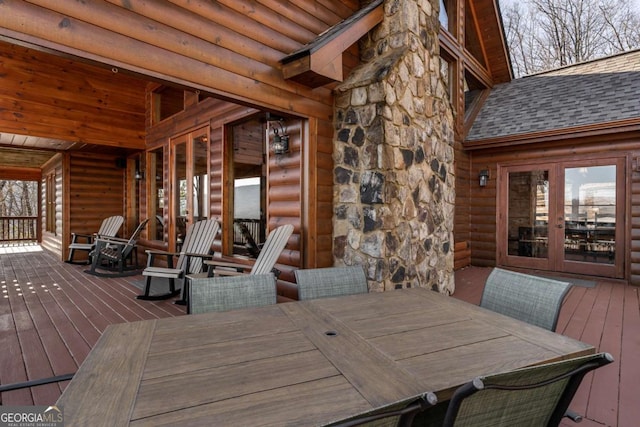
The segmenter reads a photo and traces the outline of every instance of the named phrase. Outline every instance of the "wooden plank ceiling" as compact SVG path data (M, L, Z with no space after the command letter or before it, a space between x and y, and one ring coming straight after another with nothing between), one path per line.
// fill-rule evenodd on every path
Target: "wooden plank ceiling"
M149 80L195 89L212 96L232 97L239 102L288 110L295 106L295 113L332 119L331 88L307 88L283 79L281 59L313 40L330 27L349 17L361 7L358 0L245 1L192 2L186 1L158 2L106 0L87 0L31 1L7 0L0 3L0 147L46 148L58 150L96 150L100 145L125 150L144 149L144 89ZM356 43L342 55L345 73L359 63ZM52 106L59 107L57 115L50 112ZM7 44L21 47L9 51ZM129 102L136 96L140 104ZM143 76L137 83L132 76ZM112 91L114 82L120 91ZM81 98L60 96L61 93Z

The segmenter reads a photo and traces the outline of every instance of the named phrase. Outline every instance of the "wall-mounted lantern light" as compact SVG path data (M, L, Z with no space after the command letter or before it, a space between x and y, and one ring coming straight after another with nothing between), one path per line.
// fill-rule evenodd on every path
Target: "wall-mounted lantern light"
M479 185L482 187L486 186L489 178L489 171L488 169L484 169L479 171Z
M268 119L267 119L273 130L274 135L271 144L274 154L279 155L287 153L289 150L289 136L286 132L286 128L284 118L271 115L268 115Z

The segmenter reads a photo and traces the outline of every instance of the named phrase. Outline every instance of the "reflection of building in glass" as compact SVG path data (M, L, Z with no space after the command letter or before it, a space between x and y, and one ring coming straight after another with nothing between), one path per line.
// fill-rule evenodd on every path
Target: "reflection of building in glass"
M616 201L616 186L615 182L607 182L603 183L587 183L580 185L577 192L578 197L572 198L571 184L565 187L570 191L565 191L565 219L568 221L573 221L591 223L615 223Z

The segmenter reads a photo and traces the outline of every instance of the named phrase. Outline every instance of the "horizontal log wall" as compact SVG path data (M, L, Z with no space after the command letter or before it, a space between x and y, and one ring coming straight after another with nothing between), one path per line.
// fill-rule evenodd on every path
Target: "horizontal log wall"
M301 226L302 222L302 183L301 152L303 137L302 120L287 120L287 132L290 138L289 143L289 152L281 155L276 155L272 152L268 152L267 187L267 226L268 232L281 225L290 224L294 225L294 230L287 246L278 259L277 263L296 268L302 267L302 241L303 231ZM291 282L294 278L289 267L280 277Z
M470 208L469 204L470 200L470 185L473 185L473 181L470 177L470 157L468 152L464 151L461 143L456 141L454 146L455 150L455 188L456 192L455 207L454 230L454 269L459 269L469 265L471 262L471 253L468 249L470 246Z
M60 57L0 41L0 128L3 132L57 139L85 144L89 143L120 147L131 147L140 149L144 147L144 92L146 83L142 80Z
M301 2L296 6L274 2L267 6L252 2L229 0L222 2L191 2L184 0L169 2L151 2L132 0L127 2L90 0L79 3L72 0L22 2L17 0L8 0L0 3L0 27L1 33L65 52L91 58L149 76L161 76L168 81L226 96L231 94L235 99L284 110L296 111L306 116L330 117L332 113L330 89L313 90L283 80L279 61L315 38L318 34L352 14L360 7L357 1Z
M71 233L91 234L97 232L103 220L109 216L118 215L125 215L124 187L126 168L116 164L117 156L74 154L66 154L66 163L64 173L66 180L63 210L65 217L63 232L63 257L68 257L68 247L71 237ZM123 237L124 230L122 228L118 236ZM82 259L79 254L77 259Z
M61 260L63 256L62 244L63 228L63 184L64 180L63 173L63 159L62 155L57 155L42 167L41 190L41 231L42 239L41 243L42 247L50 251L59 255ZM46 193L47 191L46 178L49 174L55 174L55 232L50 232L46 231Z
M627 223L628 228L625 234L627 238L625 261L625 276L632 284L640 285L640 169L634 169L633 164L640 164L640 136L634 134L610 137L591 137L585 141L548 143L472 151L471 155L470 186L470 225L471 259L472 264L478 266L496 266L496 231L497 169L498 165L516 161L520 162L529 160L539 162L541 158L551 161L562 159L578 160L582 157L605 156L609 157L626 156L633 160L627 171L627 194L629 194L627 210L630 214ZM475 180L481 169L489 169L490 177L486 187L480 187Z
M297 228L306 258L290 256L293 263L310 267L333 265L331 225L333 110L332 86L313 89L283 79L280 60L310 42L327 29L353 14L361 5L359 0L294 1L289 2L224 0L216 2L193 2L186 0L176 0L169 2L87 0L31 1L6 0L0 3L0 34L42 47L100 62L121 70L119 74L129 71L226 99L245 105L301 117L305 126L301 139L300 157L295 160L299 193L298 208L300 223ZM164 132L175 127L163 125L151 129L147 138L148 148L175 134ZM359 63L358 47L355 43L342 56L345 75ZM194 128L207 122L194 114L189 127ZM274 214L288 208L283 200L273 205ZM293 170L287 169L287 179L293 179ZM211 122L212 134L220 127ZM283 189L273 190L276 199ZM212 199L212 213L217 202Z

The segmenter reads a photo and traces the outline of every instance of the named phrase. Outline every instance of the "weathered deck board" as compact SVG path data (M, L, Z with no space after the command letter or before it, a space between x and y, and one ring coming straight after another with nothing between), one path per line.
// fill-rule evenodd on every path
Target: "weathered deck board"
M64 373L82 362L108 324L181 315L185 308L173 305L171 300L154 302L135 300L140 291L128 283L142 276L123 278L100 278L83 273L87 267L62 263L47 252L18 253L14 247L11 253L0 254L0 280L3 292L0 302L0 346L3 350L0 360L0 384ZM564 302L558 324L558 332L584 341L612 354L617 361L586 378L570 407L587 416L580 426L603 426L620 427L635 426L640 418L640 408L637 404L638 379L640 374L640 313L639 288L616 282L599 281L595 288L573 287ZM479 303L484 283L491 268L470 267L456 272L456 298L475 304ZM42 405L54 403L65 383L3 393L0 400L3 405ZM28 294L19 296L14 284L27 285ZM576 425L568 421L563 426Z
M576 286L572 287L563 304L558 323L557 332L591 344L601 351L607 351L613 355L615 362L587 375L570 406L573 410L585 416L581 426L586 427L605 426L616 427L631 427L636 426L640 417L640 408L637 404L638 394L638 381L640 375L640 303L638 296L639 288L618 282L606 281L597 281L596 287L590 288ZM484 283L491 268L470 267L456 272L456 292L455 297L475 304L479 303ZM577 425L570 421L564 421L560 424L565 427Z
M0 310L0 333L1 347L7 350L0 361L0 383L5 384L75 372L105 329L109 324L180 315L185 312L183 308L173 305L171 301L149 302L134 299L140 291L128 282L141 276L125 278L100 278L83 273L87 266L70 265L60 262L47 252L20 253L15 247L10 252L0 255L0 281L4 287ZM66 383L59 383L2 393L1 402L5 405L46 405L55 403Z

